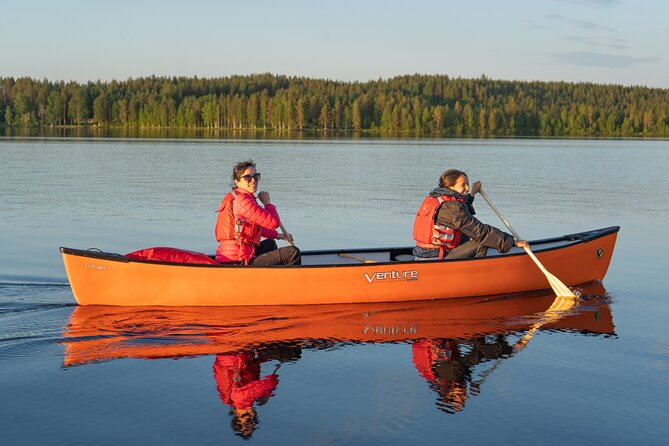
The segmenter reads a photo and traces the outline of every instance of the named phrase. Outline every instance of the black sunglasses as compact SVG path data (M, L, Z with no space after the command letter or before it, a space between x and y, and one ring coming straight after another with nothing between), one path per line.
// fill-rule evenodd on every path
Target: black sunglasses
M252 175L243 175L239 177L239 180L243 179L248 183L250 183L253 178L257 183L261 178L261 174L262 173L258 172Z

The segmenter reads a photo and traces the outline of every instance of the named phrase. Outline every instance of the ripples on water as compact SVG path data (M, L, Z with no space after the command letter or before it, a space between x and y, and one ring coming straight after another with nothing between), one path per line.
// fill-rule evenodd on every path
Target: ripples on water
M468 398L478 395L482 384L500 363L522 350L537 330L567 330L612 335L614 328L607 299L603 294L583 296L579 305L546 318L544 311L551 307L554 297L544 294L508 299L472 299L442 302L426 302L373 305L366 304L286 307L184 308L152 307L132 308L95 306L74 308L59 341L65 347L63 366L69 367L124 358L153 359L215 355L214 375L222 401L234 410L251 409L256 399L267 402L278 385L276 371L285 362L297 362L304 351L337 349L347 345L364 344L407 344L411 346L413 366L437 396L437 407L444 412L455 413L463 409ZM269 375L261 377L260 366L268 362L275 370ZM603 288L591 286L589 290L603 292Z
M260 444L436 444L455 441L474 444L663 443L666 438L666 303L663 278L667 248L664 234L669 196L666 141L474 140L273 142L80 140L46 141L0 141L0 396L0 431L6 444L119 444L225 444L243 437ZM585 290L577 307L547 314L554 298L548 295L388 305L226 309L75 307L58 251L58 245L123 252L164 244L207 252L213 252L213 210L226 189L228 169L234 162L251 157L260 163L263 181L303 249L408 245L414 209L445 167L460 167L483 180L492 199L525 238L539 238L613 225L623 226L605 285L614 295L616 326L604 288ZM479 202L477 212L483 221L498 224L492 212Z
M232 433L250 439L261 424L258 411L280 392L280 376L284 367L300 367L301 358L309 352L332 352L358 345L406 345L410 350L410 365L432 393L435 407L443 413L456 414L463 411L471 399L479 396L487 380L500 365L523 350L538 332L569 332L610 336L615 334L608 298L601 284L592 284L578 292L581 296L578 304L553 311L557 300L550 294L534 293L522 296L404 303L332 305L284 307L138 307L74 306L68 302L69 287L60 284L0 284L0 317L3 327L0 337L0 362L18 360L26 363L47 358L62 358L61 368L67 369L125 359L211 358L211 375L218 399L227 407ZM383 418L393 421L393 429L381 427L376 433L390 435L407 420L390 410ZM340 369L339 379L342 383L355 382L357 372ZM397 390L388 389L387 397Z
M62 321L74 306L69 299L69 284L7 284L0 283L0 361L14 358L41 357L47 352L53 349L53 345L62 335ZM63 303L53 303L55 296L63 296Z

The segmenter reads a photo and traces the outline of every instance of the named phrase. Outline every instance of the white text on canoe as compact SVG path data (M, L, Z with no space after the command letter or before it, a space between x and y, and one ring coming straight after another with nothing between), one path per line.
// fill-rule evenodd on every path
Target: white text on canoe
M414 270L400 271L392 270L385 272L376 272L371 275L364 273L364 275L369 284L371 284L375 281L384 281L405 280L407 281L418 280L418 271Z

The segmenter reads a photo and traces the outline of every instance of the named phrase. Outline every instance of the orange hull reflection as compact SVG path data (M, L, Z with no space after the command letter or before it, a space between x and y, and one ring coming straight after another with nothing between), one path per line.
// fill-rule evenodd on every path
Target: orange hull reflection
M120 358L160 358L233 353L278 343L306 347L320 343L353 342L406 342L419 339L472 339L486 335L543 329L573 330L614 335L614 325L603 286L599 283L590 283L574 290L583 296L578 304L558 317L542 322L541 315L552 307L555 297L551 294L539 294L392 303L286 306L222 307L141 307L79 306L74 309L63 335L65 367Z

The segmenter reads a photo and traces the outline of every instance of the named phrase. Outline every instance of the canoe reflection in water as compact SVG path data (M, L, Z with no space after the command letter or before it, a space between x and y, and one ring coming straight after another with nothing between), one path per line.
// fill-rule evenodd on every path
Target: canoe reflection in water
M234 432L248 439L258 423L255 405L262 405L276 392L279 381L277 370L284 363L298 361L304 349L325 349L345 343L410 343L414 367L438 395L437 407L446 412L454 413L462 410L468 398L478 394L484 381L500 363L525 348L538 330L565 330L580 333L614 335L614 326L605 290L600 283L591 283L572 289L580 298L576 301L545 293L474 298L368 304L225 307L139 307L79 306L75 308L63 333L64 368L122 358L170 358L215 355L213 374L221 401L230 407ZM261 374L262 363L275 370L269 374Z

